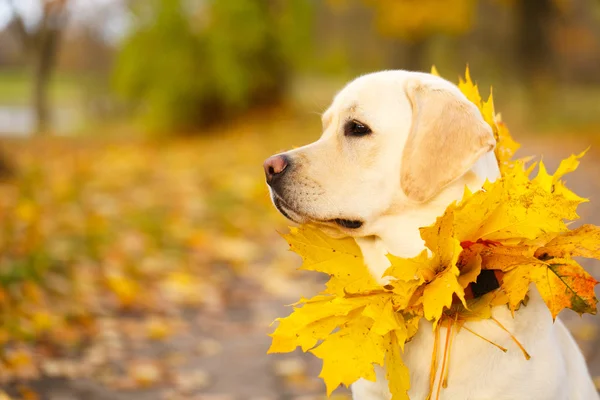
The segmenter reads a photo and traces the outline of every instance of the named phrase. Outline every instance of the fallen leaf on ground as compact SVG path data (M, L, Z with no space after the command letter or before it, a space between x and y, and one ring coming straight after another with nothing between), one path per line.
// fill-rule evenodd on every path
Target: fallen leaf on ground
M163 378L162 370L156 361L135 361L129 367L128 376L137 386L145 388L155 386L160 383Z
M173 334L172 326L163 319L155 317L150 317L146 323L146 332L149 339L156 340L163 340L167 338Z
M210 384L210 378L209 374L204 371L198 369L194 369L196 370L184 372L180 371L176 373L174 379L175 387L177 391L183 394L190 395L196 392L209 386Z

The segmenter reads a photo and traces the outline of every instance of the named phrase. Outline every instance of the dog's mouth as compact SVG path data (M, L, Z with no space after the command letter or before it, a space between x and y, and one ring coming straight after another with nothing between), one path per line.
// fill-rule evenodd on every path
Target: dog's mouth
M319 219L304 215L293 208L280 197L274 193L273 198L273 202L278 211L286 218L296 223L315 222L313 223L328 225L328 226L335 225L343 228L352 230L361 228L363 226L364 222L360 220L339 218L331 219Z
M279 212L285 217L291 221L292 221L298 224L302 222L297 219L299 218L293 218L295 217L300 217L279 197L275 195L273 197L273 203ZM294 214L294 216L291 215Z
M334 223L342 227L349 229L356 229L360 228L363 224L363 222L359 220L355 220L343 219L338 218L331 221L335 222Z
M278 196L273 193L272 199L274 204L277 209L283 216L292 221L296 223L300 223L304 222L302 216L297 213Z

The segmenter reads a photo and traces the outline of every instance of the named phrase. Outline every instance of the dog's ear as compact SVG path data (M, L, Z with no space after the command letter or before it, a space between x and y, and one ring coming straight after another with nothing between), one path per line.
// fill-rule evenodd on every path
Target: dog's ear
M481 156L494 148L495 142L491 128L483 119L476 106L459 93L455 93L445 88L414 80L406 84L406 92L412 106L412 124L410 133L403 151L401 169L401 187L407 197L416 202L424 202L432 198L446 186L466 173Z

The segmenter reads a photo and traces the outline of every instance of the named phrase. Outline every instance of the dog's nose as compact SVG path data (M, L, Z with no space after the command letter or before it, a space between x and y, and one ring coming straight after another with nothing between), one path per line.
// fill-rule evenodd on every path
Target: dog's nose
M288 166L289 162L288 158L284 155L276 155L270 157L265 161L263 165L265 172L266 180L269 185L273 184L277 179L281 177Z

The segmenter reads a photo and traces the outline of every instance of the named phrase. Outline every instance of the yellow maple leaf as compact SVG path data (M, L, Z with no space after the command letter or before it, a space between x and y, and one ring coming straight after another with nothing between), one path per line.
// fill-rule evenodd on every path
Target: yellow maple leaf
M427 319L437 322L441 316L444 309L452 304L452 298L455 292L464 303L464 290L458 281L459 270L456 266L452 266L439 275L430 283L426 285L423 294L423 304L424 314Z
M548 267L546 263L533 256L537 248L528 243L521 243L525 240L533 240L548 232L563 232L567 230L564 220L575 215L573 209L564 208L564 196L529 180L526 170L522 168L514 168L510 174L493 183L487 182L484 186L484 190L474 193L466 192L465 197L457 206L451 205L433 226L421 229L421 234L427 246L435 255L432 257L448 267L427 285L423 292L424 317L433 320L439 319L445 309L450 308L454 294L464 303L464 293L462 289L475 280L480 268L501 270L508 272L515 268L519 267L520 276L513 272L507 275L506 295L511 309L515 309L525 296L532 277L529 270L535 266L543 269ZM462 247L467 247L470 255L457 264L457 255L462 251ZM550 181L556 183L561 174L573 168L563 168L553 176L549 175ZM473 261L473 257L481 256L481 266ZM451 239L455 240L454 248L449 245Z
M483 243L476 243L468 249L474 252L481 257L482 268L486 269L499 270L507 272L518 266L523 265L543 264L544 262L534 257L535 247L520 243L514 245L503 243L487 245Z
M471 79L469 67L467 65L465 73L465 78L460 77L459 80L458 87L463 94L481 110L482 106L482 100L477 84L473 83L472 79Z
M365 266L360 249L353 238L334 239L324 234L315 227L307 225L297 228L291 228L291 233L283 236L288 241L291 250L302 256L304 262L301 269L323 272L331 276L326 293L342 294L346 292L361 292L380 288ZM340 268L341 264L345 268Z
M325 381L328 396L341 384L348 386L361 378L372 381L376 380L373 364L383 365L385 354L385 343L383 337L371 331L372 320L368 318L358 318L341 327L339 331L331 335L320 345L311 351L316 356L323 359L323 366L320 376Z
M309 323L304 327L300 327L292 331L286 331L285 326L279 327L272 335L273 341L267 353L282 353L294 351L297 347L301 347L305 352L315 347L319 340L323 340L335 329L347 321L346 316L335 316L333 317L328 317Z
M480 254L474 253L472 255L469 249L464 249L461 255L461 257L464 253L465 257L459 261L459 266L460 274L458 278L458 281L461 287L466 288L470 283L475 282L481 271L482 263L482 258Z
M530 271L538 264L523 264L516 267L506 273L503 277L503 283L502 287L508 298L508 304L511 311L516 310L520 304L525 298L528 292L531 281Z
M397 308L407 308L411 296L419 285L424 284L429 264L421 262L429 259L426 252L412 260L402 260L403 265L411 267L402 270L392 283L384 288L373 279L365 265L359 248L353 239L332 239L314 227L304 226L300 228L292 228L290 233L284 236L293 250L299 252L304 261L302 268L326 273L331 276L325 291L311 299L303 299L295 305L292 313L287 317L278 319L278 326L272 334L272 343L268 353L293 351L298 346L304 351L310 351L323 360L323 368L320 376L325 380L329 394L341 384L349 385L360 378L375 380L373 365L383 365L385 355L402 351L406 342L416 333L420 315L418 311L407 314L406 318ZM406 393L408 387L402 381L395 383L394 393ZM394 361L393 372L402 374L404 369L401 359ZM399 265L392 265L388 273L393 272Z
M436 273L441 271L451 265L456 264L459 254L462 250L460 246L460 241L455 238L454 229L455 225L454 214L454 204L450 204L442 216L437 219L433 227L425 228L420 229L421 236L425 243L426 247L432 251L433 255L432 266Z
M556 188L563 183L559 180L567 173L574 171L583 153L563 160L554 175L550 175L540 162L537 177L531 180L527 177L528 173L519 163L499 181L485 184L483 191L468 194L458 206L449 208L446 212L453 212L456 223L454 231L463 246L469 248L461 257L481 255L483 269L492 269L504 271L502 286L510 309L514 311L525 298L531 282L535 283L554 317L564 308L571 308L578 312L595 312L596 301L593 291L596 281L569 257L574 256L600 257L600 230L592 226L586 226L570 233L564 220L579 218L576 213L577 205L585 201L563 186L561 191ZM434 232L437 225L423 230ZM558 263L553 262L554 257L563 259Z
M547 258L547 256L561 258L567 255L574 256L579 256L589 258L600 258L600 228L596 226L587 224L580 227L572 231L567 232L554 238L536 251L536 256Z
M397 335L395 331L390 331L385 339L389 344L385 356L386 376L389 384L389 388L392 395L391 400L410 400L407 392L410 387L410 376L409 371L405 364L402 361L402 357L399 350L402 343L402 339L398 339Z
M396 330L401 330L404 332L403 336L406 337L406 327L401 315L394 310L394 305L391 296L386 296L387 298L380 299L385 303L383 305L373 302L372 302L366 306L362 314L364 316L371 318L374 322L371 328L371 331L381 336L384 336L391 331Z
M399 280L406 282L419 281L419 282L428 281L432 279L434 275L431 275L431 272L427 262L429 258L427 250L423 250L418 256L411 258L405 258L397 257L389 253L387 256L391 264L384 274L384 276L391 276Z
M308 301L300 307L296 307L290 316L278 319L279 325L271 335L273 339L269 353L293 351L297 347L301 347L303 351L307 351L315 346L317 342L328 336L334 329L347 321L347 317L352 311L361 310L370 302L375 300L367 296L348 299L341 297L329 296L322 299Z
M432 227L421 229L421 235L426 245L433 253L430 265L435 276L425 287L423 294L423 305L425 318L437 322L442 315L444 308L450 306L455 294L464 304L464 289L459 283L458 278L460 274L457 264L462 248L459 240L455 238L454 229L454 203L448 207L446 211L436 222Z
M480 239L497 241L518 238L524 238L533 239L546 232L562 232L567 230L564 220L576 217L573 208L565 207L564 196L560 193L548 191L528 178L526 170L521 167L515 167L509 175L505 175L502 179L493 183L487 181L483 187L484 191L478 191L462 201L454 212L456 221L460 221L455 227L456 235L461 242L466 240L473 241Z
M531 181L539 185L547 191L555 195L556 199L560 201L566 219L574 220L579 218L576 212L576 208L580 204L589 200L578 196L566 187L564 183L560 179L566 174L575 171L579 164L579 160L588 151L586 150L577 155L572 155L568 158L561 161L556 171L553 175L548 174L544 163L540 162L537 176Z
M548 267L536 266L530 271L531 279L536 285L541 295L551 312L554 319L562 309L569 308L579 313L596 313L596 306L597 300L594 293L594 287L598 282L577 263L574 260L562 258L554 258L548 261Z
M410 305L414 295L418 290L423 288L423 284L434 279L439 265L429 257L426 249L417 256L407 259L394 256L390 254L387 256L390 261L391 265L384 274L384 276L393 278L388 287L391 287L394 294L393 301L395 309L406 309Z

